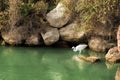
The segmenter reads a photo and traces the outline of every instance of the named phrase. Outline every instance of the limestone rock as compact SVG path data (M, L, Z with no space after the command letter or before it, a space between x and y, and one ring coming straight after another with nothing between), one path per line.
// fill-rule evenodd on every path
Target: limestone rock
M43 30L41 30L41 34L45 44L47 45L51 45L59 40L59 32L57 28L54 28L46 26L46 27L43 28Z
M49 22L51 26L59 28L63 26L69 21L71 17L71 13L69 9L62 3L60 3L62 2L58 3L57 7L48 13L46 17L47 21Z
M22 44L29 45L33 45L31 46L35 45L39 45L40 41L42 38L40 38L39 32L39 28L36 28L36 29L32 27L31 28L27 26L21 26L11 29L7 32L2 32L1 35L2 33L2 38L3 38L5 42L11 45L24 45Z
M84 39L85 35L87 32L84 30L80 30L76 29L79 27L79 24L74 22L64 27L59 30L60 32L61 39L67 41L71 42L78 41Z
M99 37L93 37L89 40L89 44L88 42L89 46L89 48L93 50L93 51L100 52L105 52L112 47L116 45L114 43L110 43L106 40L103 39Z
M105 57L108 62L113 62L111 63L119 62L120 60L120 53L118 52L118 48L116 47L112 47L114 48L111 48L108 52Z
M39 35L35 34L32 35L26 39L26 43L24 44L31 45L40 45L41 44L40 39L41 41L41 37Z
M21 28L17 29L19 28L15 29L14 29L7 32L2 32L2 37L6 43L10 44L11 45L17 45L22 44L22 36L24 36L19 33L20 29Z

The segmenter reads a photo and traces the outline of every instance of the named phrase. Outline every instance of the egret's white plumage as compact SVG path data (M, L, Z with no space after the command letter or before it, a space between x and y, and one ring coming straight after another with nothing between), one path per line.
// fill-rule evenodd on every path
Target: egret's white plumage
M81 53L81 51L85 49L87 46L86 44L80 44L75 47L73 46L72 48L74 52L80 51L78 52Z

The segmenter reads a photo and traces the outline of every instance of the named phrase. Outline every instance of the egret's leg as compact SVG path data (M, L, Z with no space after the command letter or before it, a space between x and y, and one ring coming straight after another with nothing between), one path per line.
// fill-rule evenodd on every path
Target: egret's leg
M77 55L81 55L81 50L79 50L79 54Z

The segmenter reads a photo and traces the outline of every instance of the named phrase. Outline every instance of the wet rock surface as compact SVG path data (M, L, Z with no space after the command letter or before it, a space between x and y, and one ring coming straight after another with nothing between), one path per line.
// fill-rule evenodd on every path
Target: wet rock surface
M77 56L73 56L73 59L77 61L84 60L82 61L92 62L92 63L100 61L100 58L95 56L87 56L79 55L81 56L75 55Z
M79 58L86 61L94 63L93 62L101 61L100 60L100 58L95 56L91 56L87 57L83 56L78 56Z

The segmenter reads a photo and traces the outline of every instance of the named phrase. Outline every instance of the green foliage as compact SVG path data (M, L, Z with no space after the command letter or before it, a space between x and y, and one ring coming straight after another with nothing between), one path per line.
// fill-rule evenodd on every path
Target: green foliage
M23 16L27 16L32 8L33 8L34 4L35 3L26 3L22 2L20 6L21 15Z
M0 15L0 31L3 27L4 26L8 24L8 12L1 12Z
M22 16L26 16L32 14L30 13L35 14L45 14L46 10L47 12L48 4L40 0L40 1L35 2L31 2L31 0L27 3L23 2L22 2L20 6L20 9Z
M8 6L8 0L0 0L0 11L1 11L5 10Z

